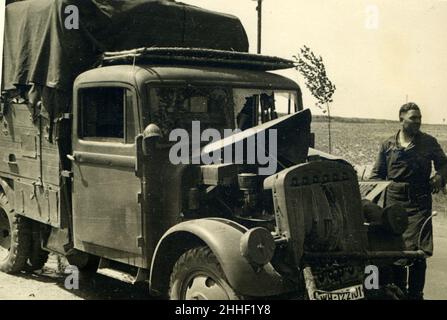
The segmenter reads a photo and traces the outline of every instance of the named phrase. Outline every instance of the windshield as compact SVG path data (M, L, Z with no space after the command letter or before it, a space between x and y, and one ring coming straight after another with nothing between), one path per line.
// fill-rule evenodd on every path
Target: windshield
M293 113L297 111L296 98L296 92L290 91L269 90L247 89L234 89L234 104L235 124L236 128L244 130L275 119L282 116Z
M239 129L244 130L257 125L297 111L297 95L296 91L275 90L245 89L204 86L188 86L184 87L149 87L150 113L145 115L145 126L152 122L158 125L166 138L173 129L184 129L191 132L191 121L200 121L200 131L210 128L219 130L223 134L223 129Z

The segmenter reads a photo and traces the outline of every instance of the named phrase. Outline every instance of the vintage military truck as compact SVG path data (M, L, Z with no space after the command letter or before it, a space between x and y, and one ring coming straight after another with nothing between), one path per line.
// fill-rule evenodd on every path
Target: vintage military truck
M269 71L295 67L291 61L248 53L248 42L242 26L236 18L169 1L133 1L118 7L113 1L28 0L7 5L2 101L0 116L0 270L9 273L42 268L50 251L63 255L83 272L94 272L99 268L132 274L134 282L147 282L152 293L173 299L306 298L315 299L360 299L366 296L363 284L365 265L385 266L397 259L418 257L422 253L402 251L401 235L407 224L403 211L395 207L383 209L362 197L355 170L348 162L312 149L311 112L303 106L300 88L295 82ZM211 127L223 133L227 129L246 129L205 146L191 138L186 145L189 154L180 161L172 161L173 140L168 138L173 130L180 129L189 136L202 135ZM67 5L79 5L81 28L63 28ZM266 164L250 158L259 151L277 166L268 176L259 173ZM220 163L204 164L202 155L228 154ZM372 199L376 197L377 184L366 184L361 187ZM274 131L275 143L260 144L259 137ZM200 130L194 133L193 122L200 123Z

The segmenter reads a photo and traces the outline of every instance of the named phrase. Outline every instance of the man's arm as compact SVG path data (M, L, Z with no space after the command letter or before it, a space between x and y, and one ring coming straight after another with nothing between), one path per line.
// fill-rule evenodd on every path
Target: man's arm
M369 179L372 180L386 180L387 176L387 168L385 150L385 145L381 143L379 150L379 152L377 156L375 164L371 172Z
M434 139L433 147L432 156L433 161L436 172L436 174L431 180L432 187L434 192L437 192L444 187L447 181L447 156L438 142Z

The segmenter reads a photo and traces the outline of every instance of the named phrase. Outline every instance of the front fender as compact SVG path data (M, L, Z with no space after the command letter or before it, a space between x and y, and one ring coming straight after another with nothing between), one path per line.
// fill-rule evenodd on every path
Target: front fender
M188 221L178 224L167 231L159 242L155 251L151 266L150 283L151 289L160 292L167 288L162 279L166 279L166 272L170 273L177 259L185 252L195 246L206 245L210 248L217 258L228 281L237 294L256 297L274 296L294 291L292 284L288 282L275 271L271 264L267 264L258 273L240 253L240 240L242 236L248 229L230 220L215 218L207 218ZM185 245L188 241L191 245Z

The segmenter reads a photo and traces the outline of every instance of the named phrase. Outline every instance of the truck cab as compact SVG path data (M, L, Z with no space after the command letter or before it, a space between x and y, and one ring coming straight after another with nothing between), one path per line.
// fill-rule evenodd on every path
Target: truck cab
M154 251L157 243L149 238L145 239L143 227L144 216L137 200L140 193L141 183L134 170L137 160L137 147L135 137L143 132L150 123L160 126L163 142L169 144L169 132L177 128L184 128L191 131L191 121L200 121L202 131L210 127L221 130L237 128L237 118L248 98L259 97L263 94L275 95L277 102L275 111L284 115L303 109L300 90L296 83L288 79L274 74L257 71L187 66L160 66L142 65L136 66L120 65L95 69L81 74L74 83L72 143L73 197L73 231L75 248L95 254L122 261L134 261L137 267L149 267L146 257ZM163 190L166 203L171 209L165 212L156 225L162 229L156 232L163 232L180 221L181 208L179 198L180 185ZM161 180L157 188L163 189L170 182L169 177ZM116 237L109 236L116 233ZM111 253L104 254L104 250Z

